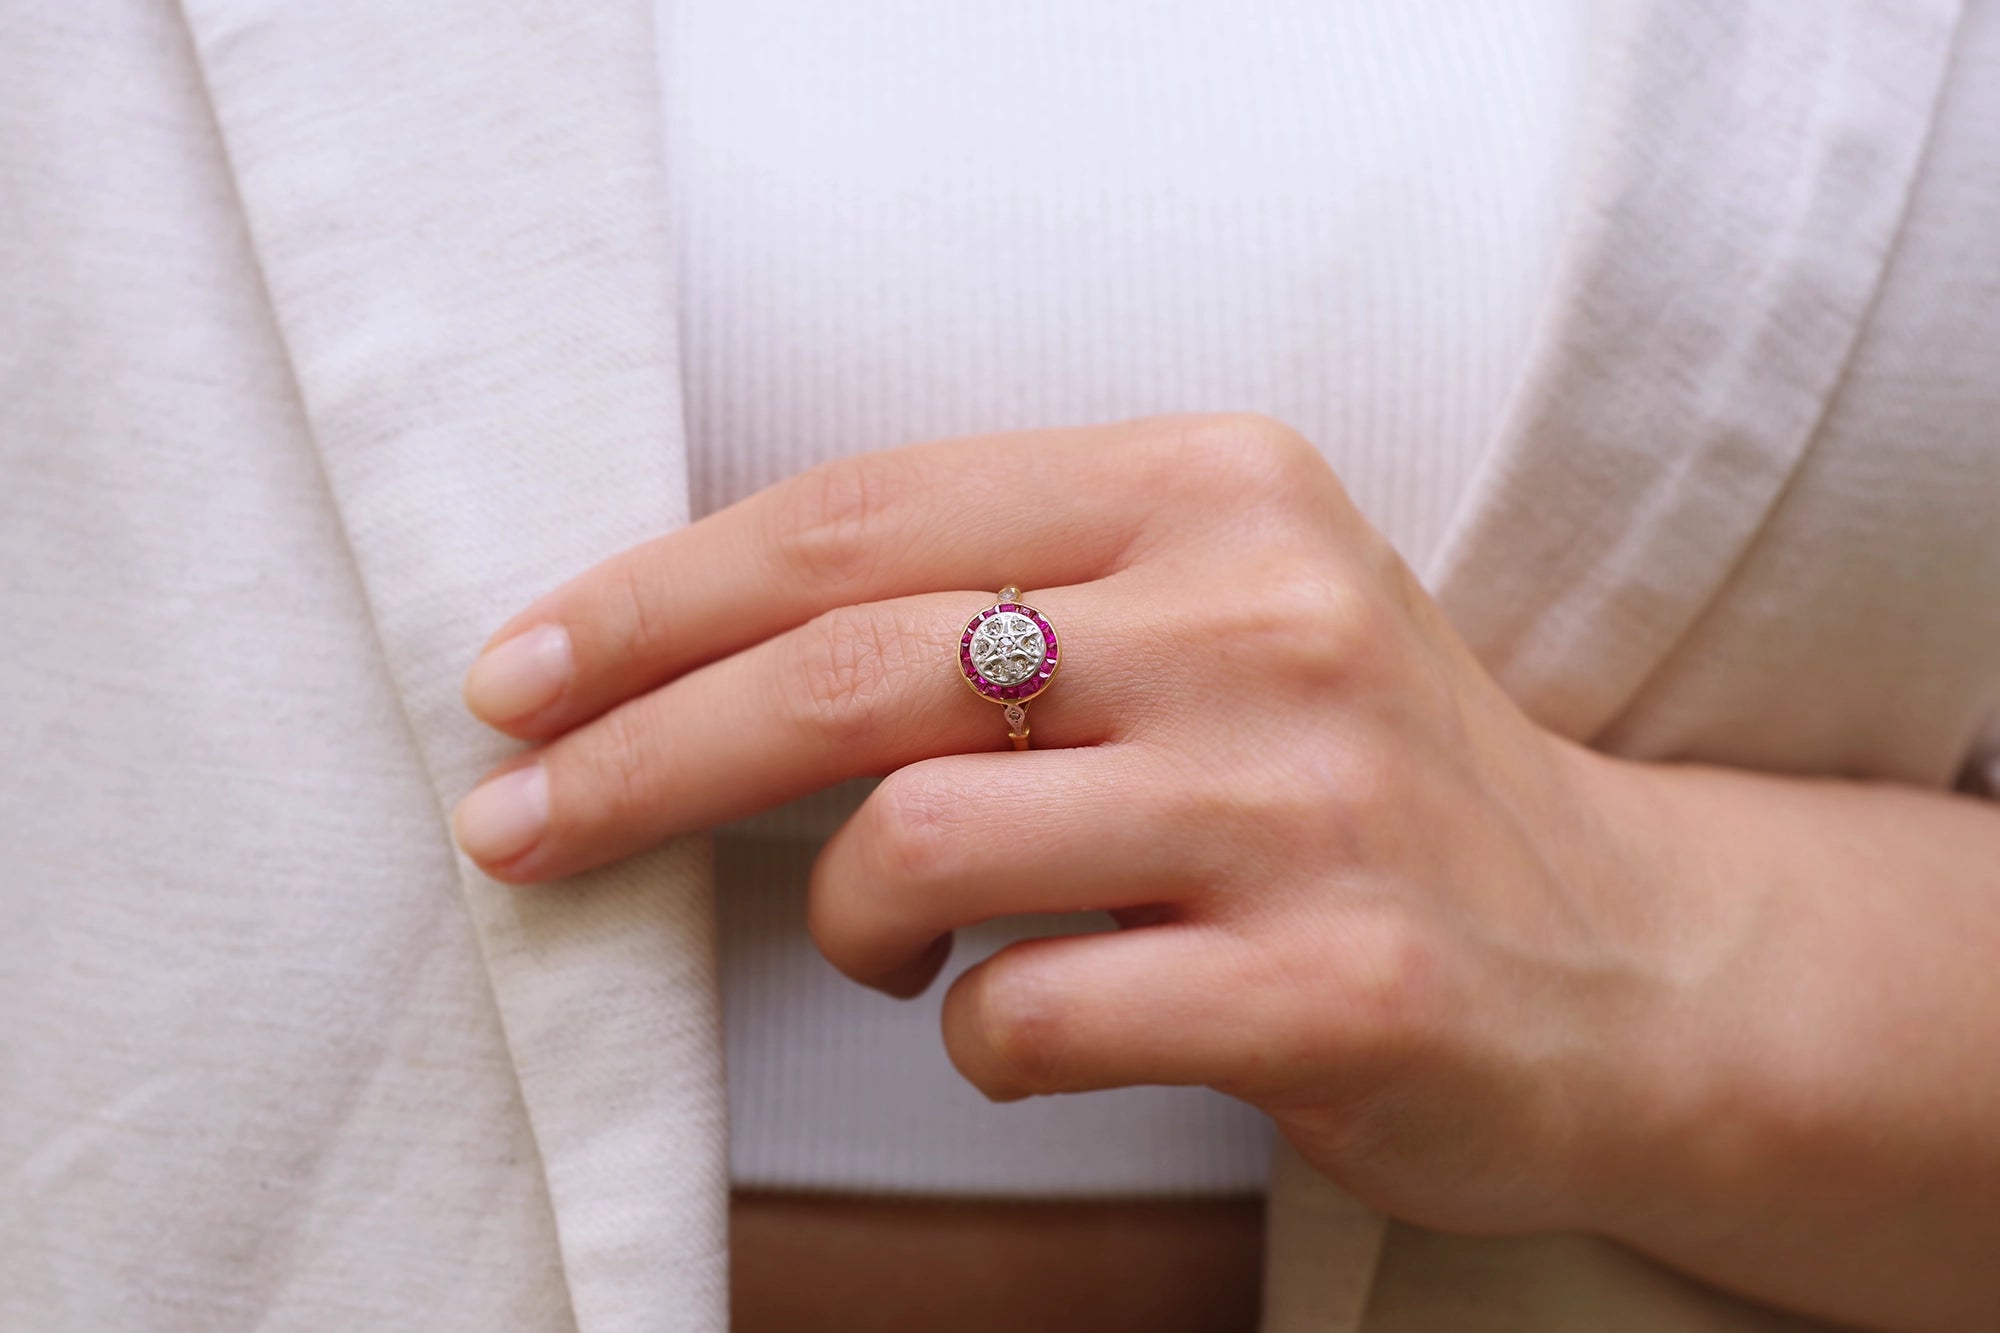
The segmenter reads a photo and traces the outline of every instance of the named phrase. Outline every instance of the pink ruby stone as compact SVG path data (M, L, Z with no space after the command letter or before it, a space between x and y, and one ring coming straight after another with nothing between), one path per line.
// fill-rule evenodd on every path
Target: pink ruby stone
M1012 612L1017 609L1015 604L999 604L996 609L1000 612Z

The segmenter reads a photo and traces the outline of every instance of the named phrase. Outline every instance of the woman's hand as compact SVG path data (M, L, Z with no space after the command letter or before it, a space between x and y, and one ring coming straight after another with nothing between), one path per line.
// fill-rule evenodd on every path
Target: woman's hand
M1260 1105L1307 1158L1343 1186L1398 1217L1450 1230L1595 1230L1747 1295L1871 1326L1987 1329L2000 1304L2000 986L2000 815L1986 802L1910 788L1618 761L1540 731L1502 695L1310 445L1266 418L1175 417L925 444L830 462L603 564L536 602L496 635L466 682L473 711L516 736L546 742L491 776L455 813L460 844L494 876L519 883L561 876L862 774L886 778L822 851L811 880L810 927L825 956L859 982L911 996L936 977L956 927L1010 914L1109 909L1124 930L1017 942L960 976L944 1003L945 1044L964 1076L996 1099L1152 1082L1206 1084ZM956 662L961 627L1009 583L1056 624L1065 666L1029 714L1037 750L1012 751L998 710L966 689Z
M1589 756L1531 725L1483 673L1385 540L1361 518L1314 447L1268 419L1183 417L928 444L833 461L603 564L545 597L500 631L467 681L473 711L514 735L548 742L471 795L455 816L461 845L494 876L519 883L561 876L860 774L888 776L821 853L811 882L810 927L823 954L852 978L900 996L922 991L943 964L954 928L1009 914L1109 908L1125 930L1016 943L959 978L944 1004L945 1043L962 1074L996 1099L1143 1083L1207 1084L1260 1105L1319 1168L1398 1215L1456 1228L1523 1229L1582 1224L1591 1172L1646 1119L1648 1087L1633 1047L1662 987L1646 908L1606 881ZM1062 635L1065 667L1030 713L1036 750L1011 751L999 710L968 692L956 668L960 629L1002 583L1018 584Z

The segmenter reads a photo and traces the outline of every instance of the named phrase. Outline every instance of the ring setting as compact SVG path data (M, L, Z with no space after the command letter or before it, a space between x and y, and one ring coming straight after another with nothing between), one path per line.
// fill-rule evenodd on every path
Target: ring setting
M1010 738L1018 750L1030 748L1025 705L1049 686L1060 664L1060 650L1055 628L1039 610L1021 601L1018 587L1002 588L995 603L975 614L963 627L958 664L965 682L977 694L1004 707Z

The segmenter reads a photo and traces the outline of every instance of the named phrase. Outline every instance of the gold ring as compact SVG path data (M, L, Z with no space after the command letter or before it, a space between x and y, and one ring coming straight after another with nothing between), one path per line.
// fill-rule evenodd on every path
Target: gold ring
M1021 601L1018 587L1002 588L995 603L975 614L966 624L961 639L959 667L967 685L981 697L1004 706L1010 737L1016 750L1029 749L1029 731L1025 706L1049 686L1059 665L1059 649L1055 631L1045 615Z

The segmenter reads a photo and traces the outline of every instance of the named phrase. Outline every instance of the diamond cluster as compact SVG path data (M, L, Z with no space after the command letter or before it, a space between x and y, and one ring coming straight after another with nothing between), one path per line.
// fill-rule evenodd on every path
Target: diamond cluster
M1016 611L1003 611L983 620L974 633L969 647L973 664L982 677L996 684L1006 686L1019 684L1040 669L1044 655L1044 641L1040 628L1028 616Z
M993 700L1025 700L1045 689L1058 664L1059 649L1054 629L1040 612L1024 604L1002 602L980 612L967 623L961 641L961 670L970 684L981 694Z

